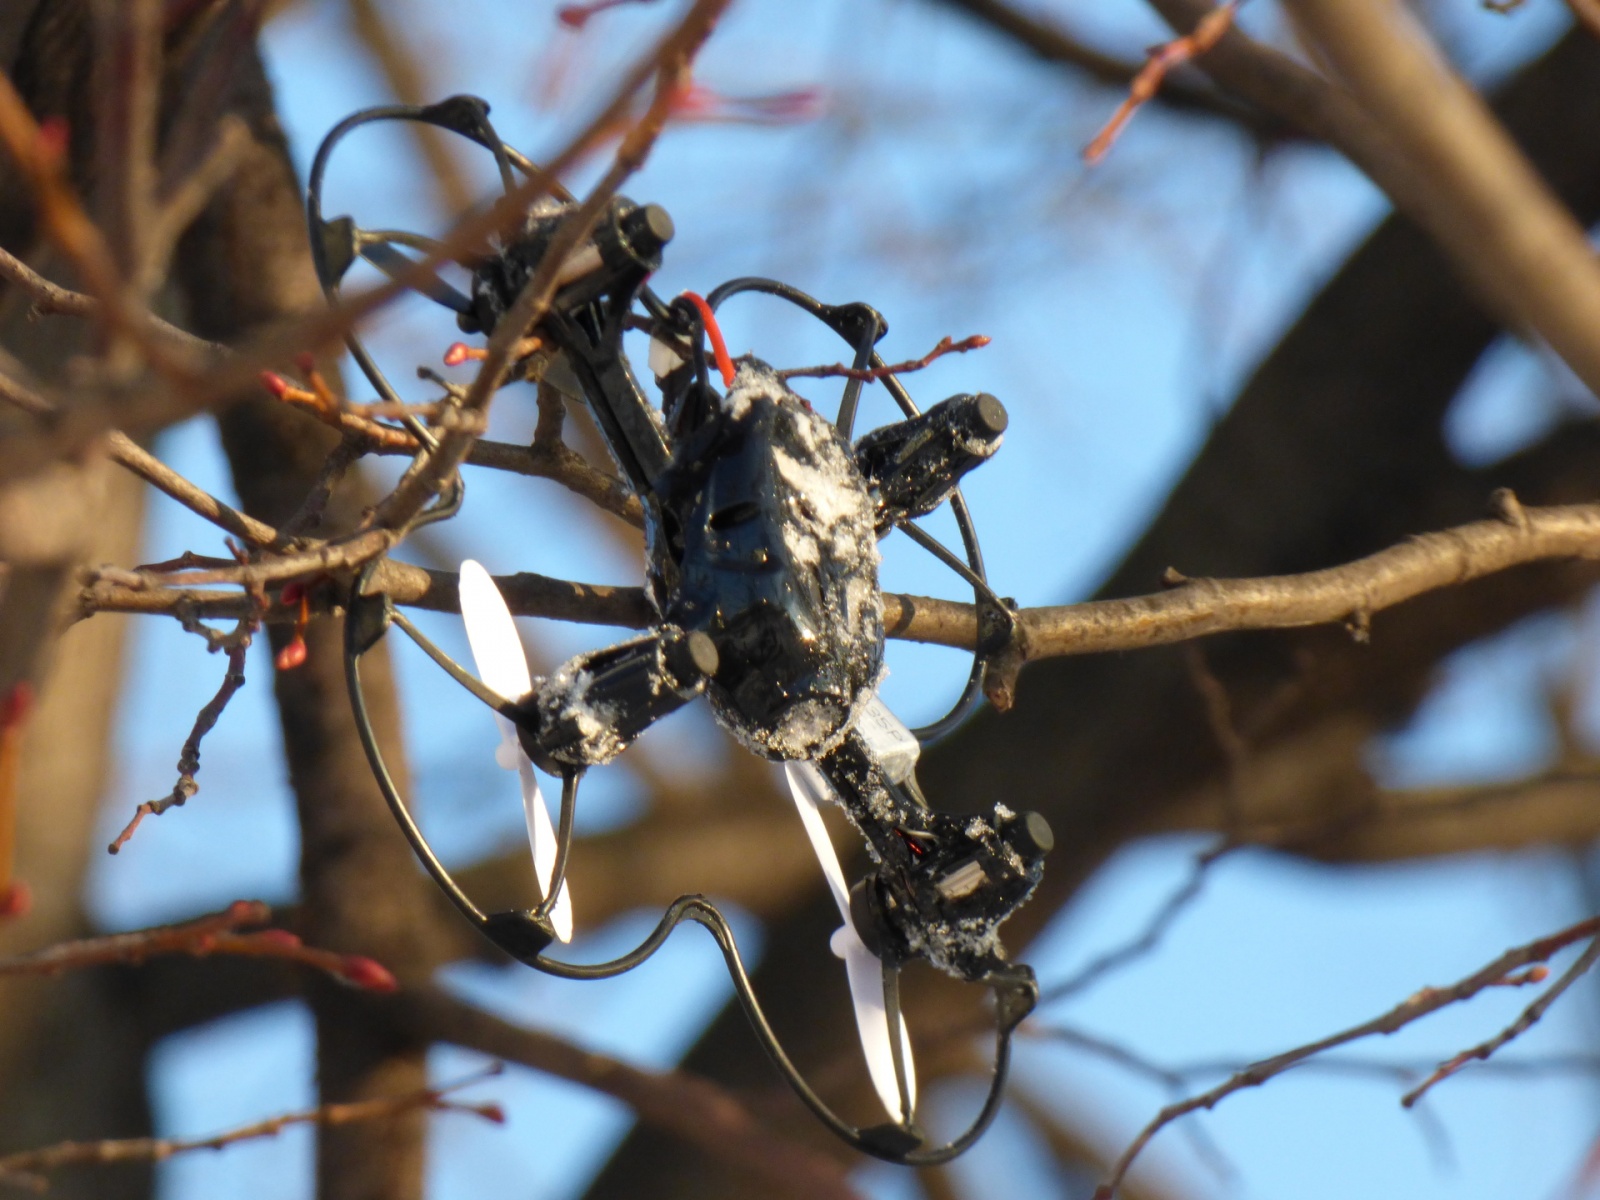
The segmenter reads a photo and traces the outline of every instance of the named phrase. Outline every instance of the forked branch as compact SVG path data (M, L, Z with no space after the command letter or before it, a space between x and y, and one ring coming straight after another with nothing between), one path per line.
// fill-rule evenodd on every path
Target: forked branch
M1131 1142L1107 1179L1096 1191L1096 1200L1111 1200L1138 1156L1159 1131L1186 1114L1213 1107L1235 1092L1258 1086L1322 1052L1371 1036L1391 1034L1434 1012L1469 999L1491 987L1532 985L1543 981L1549 973L1542 965L1561 950L1587 939L1591 944L1575 965L1538 1001L1548 1005L1600 956L1600 917L1592 917L1551 935L1511 949L1467 977L1443 988L1425 987L1377 1018L1249 1065L1215 1087L1164 1107ZM1496 1048L1537 1020L1537 1013L1524 1024L1513 1024L1510 1034L1492 1045ZM1424 1087L1452 1072L1443 1068ZM1406 1098L1411 1102L1425 1089L1419 1088Z

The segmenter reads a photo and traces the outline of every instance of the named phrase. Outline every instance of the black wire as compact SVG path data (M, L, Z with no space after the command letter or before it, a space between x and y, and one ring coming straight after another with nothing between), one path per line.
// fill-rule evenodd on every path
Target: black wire
M562 775L562 795L556 839L556 855L549 883L542 900L534 911L534 918L542 923L548 920L564 885L573 837L577 791L582 770L569 768Z

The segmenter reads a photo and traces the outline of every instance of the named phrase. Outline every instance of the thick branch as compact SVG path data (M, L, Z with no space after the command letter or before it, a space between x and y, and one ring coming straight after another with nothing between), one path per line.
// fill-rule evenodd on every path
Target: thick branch
M1600 266L1581 226L1553 196L1478 95L1451 70L1417 24L1392 0L1294 0L1291 9L1365 106L1424 173L1435 210L1428 226L1459 266L1514 325L1545 339L1594 393L1600 396Z
M1343 622L1361 636L1374 614L1422 594L1534 562L1571 558L1600 558L1600 504L1523 509L1508 493L1499 497L1506 516L1421 536L1342 566L1300 574L1249 579L1188 579L1175 575L1171 590L1142 596L1021 610L1016 644L1023 661L1152 647L1235 630L1292 628ZM496 579L514 614L641 628L652 616L640 589L570 583L527 572ZM240 617L250 612L248 596L169 586L174 580L118 571L89 579L80 598L81 612L191 613L199 617ZM971 604L889 593L884 596L884 621L889 637L968 649L976 641L977 613ZM390 561L378 571L373 585L399 603L439 611L459 611L455 576ZM223 568L196 578L267 583L347 566L358 559L335 543L289 561L276 560L233 571ZM381 535L374 531L351 541L364 553ZM268 612L267 619L293 616L284 610Z

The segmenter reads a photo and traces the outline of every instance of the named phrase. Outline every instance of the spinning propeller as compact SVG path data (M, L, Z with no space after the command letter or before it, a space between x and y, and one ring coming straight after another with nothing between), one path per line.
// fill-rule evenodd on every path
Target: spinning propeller
M532 691L533 686L523 646L503 597L484 566L469 558L460 567L460 605L478 675L487 686L509 700L519 700ZM525 817L541 897L548 894L557 858L557 838L530 759L520 744L514 724L502 714L494 714L503 739L496 751L496 761L502 768L518 770ZM571 941L573 925L570 891L564 880L550 915L553 928L562 943Z
M851 916L849 892L840 864L821 814L820 805L837 803L826 780L811 762L792 761L785 763L786 778L808 836L818 858L844 922L829 941L832 951L845 963L861 1043L875 1090L889 1114L902 1123L910 1123L916 1102L916 1080L907 1029L902 1015L898 1019L900 1055L905 1071L907 1107L903 1110L885 990L885 971L899 968L882 962L864 943Z

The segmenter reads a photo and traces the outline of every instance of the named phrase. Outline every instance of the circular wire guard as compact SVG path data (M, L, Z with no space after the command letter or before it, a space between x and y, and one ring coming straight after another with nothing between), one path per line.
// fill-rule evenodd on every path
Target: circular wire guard
M969 1127L945 1145L924 1146L921 1131L911 1124L860 1127L844 1119L816 1094L784 1049L758 1001L730 924L714 903L699 895L682 895L667 908L653 930L635 948L609 961L587 964L546 958L543 951L552 939L534 918L538 911L486 914L467 895L440 860L403 799L384 758L371 722L360 677L360 659L398 615L386 595L365 595L374 567L367 567L352 586L345 621L345 676L358 736L386 804L429 875L475 928L505 953L542 973L572 981L613 978L642 964L655 954L679 925L687 921L705 927L716 942L746 1018L776 1068L803 1103L834 1134L859 1151L904 1166L936 1166L950 1161L968 1149L992 1123L1003 1099L1014 1029L1032 1008L1038 992L1030 969L1018 965L1010 975L987 980L996 1001L996 1043L993 1069L985 1102ZM405 622L396 621L437 662L448 658ZM563 778L563 813L570 812L575 800L576 775ZM570 844L571 821L563 821L563 835ZM553 880L551 894L559 894L560 880ZM452 675L464 670L452 662Z
M838 1137L862 1152L905 1166L937 1166L963 1154L992 1123L1001 1103L1015 1028L1031 1009L1038 993L1031 971L1022 965L984 979L996 1002L996 1049L989 1089L980 1111L966 1131L941 1146L926 1146L922 1132L911 1122L860 1128L841 1117L816 1094L783 1049L756 996L730 925L716 905L700 895L681 896L668 907L652 932L631 951L603 963L571 963L545 957L550 899L529 911L486 914L467 896L431 847L398 790L372 728L360 675L360 659L393 622L481 701L498 708L497 697L430 643L382 596L365 594L376 563L359 572L351 591L345 625L346 681L358 734L383 797L425 869L470 923L507 954L546 974L575 981L613 978L647 961L685 921L705 927L718 945L744 1014L773 1063L803 1103ZM506 192L513 191L512 166L530 176L540 168L499 139L488 120L488 105L473 97L455 97L432 106L389 105L358 111L334 127L319 146L310 173L306 202L314 262L324 293L334 302L347 263L329 262L330 226L322 217L322 186L331 154L342 138L363 125L384 121L415 121L446 128L493 151ZM828 306L778 281L749 277L728 281L706 298L711 310L733 295L754 290L784 299L828 325L856 350L856 369L885 366L873 347L885 328L880 315L865 305ZM903 526L911 537L971 584L979 605L1000 603L987 584L977 535L959 487L950 498L964 545L965 563L916 527ZM979 647L963 696L942 719L912 731L924 744L943 736L968 716L981 697L982 651ZM557 862L549 892L559 896L571 842L578 773L564 775ZM442 244L405 231L357 229L352 222L345 231L358 254L362 238L436 254ZM399 405L399 396L353 330L345 340L361 371L383 399ZM859 378L847 381L836 425L848 441L863 383ZM463 498L459 480L451 493L413 523L422 524L454 514ZM640 300L656 320L682 318L681 310L644 288ZM920 412L897 378L884 375L883 382L907 418ZM432 443L432 433L409 413L402 421L424 446ZM692 339L698 374L707 375L701 336ZM553 190L570 200L557 183Z

